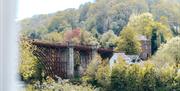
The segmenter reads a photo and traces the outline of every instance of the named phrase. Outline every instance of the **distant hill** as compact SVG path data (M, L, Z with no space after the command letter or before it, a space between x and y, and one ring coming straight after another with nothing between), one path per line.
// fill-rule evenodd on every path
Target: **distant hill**
M153 14L154 18L154 19L158 21L163 16L167 18L170 22L168 23L169 25L180 24L180 0L128 0L97 0L93 3L86 3L80 6L79 9L67 9L63 11L60 11L55 13L43 15L37 15L27 19L20 21L20 23L22 27L22 32L29 36L33 33L37 35L40 35L45 33L49 33L54 31L61 32L59 31L71 30L77 28L81 28L90 32L96 32L100 34L102 34L108 31L108 30L112 30L117 36L123 28L128 23L130 15L135 14L140 14L145 12L149 12Z

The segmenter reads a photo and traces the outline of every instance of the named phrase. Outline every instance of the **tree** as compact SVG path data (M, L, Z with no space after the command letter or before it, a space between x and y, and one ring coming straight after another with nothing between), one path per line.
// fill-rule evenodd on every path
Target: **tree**
M19 72L21 76L24 81L30 81L31 79L36 80L34 79L38 80L38 77L42 76L41 75L40 70L37 68L40 67L40 66L36 57L32 54L33 50L32 50L33 48L29 42L27 40L21 39L20 44L20 61L19 68Z
M137 34L133 31L133 29L128 27L127 29L127 27L123 29L123 30L120 34L120 36L117 41L117 45L116 50L125 52L127 54L139 54L141 51L141 46L140 42L137 38Z
M157 0L159 1L155 0L153 1L154 3L152 5L152 12L156 19L160 19L161 16L169 17L168 18L169 21L173 21L178 23L179 22L179 18L178 18L180 15L178 12L180 11L180 10L176 8L180 8L180 3L176 0L170 0L172 1L166 0ZM169 22L169 24L172 24L172 22ZM172 8L169 8L170 7Z
M153 15L149 13L145 13L138 15L133 15L135 14L131 15L131 16L128 23L127 27L130 27L134 28L134 32L138 32L136 33L144 35L149 38L151 37L151 35L153 27L154 20L153 19Z
M141 68L141 73L138 73L142 75L141 76L142 81L141 79L142 83L141 82L143 90L144 91L152 91L156 90L156 82L157 78L155 77L157 77L157 73L153 63L151 62L148 62L148 61L143 64L143 68Z
M79 22L84 21L88 18L88 11L91 3L86 3L83 5L81 5L79 9L80 9L80 11Z
M80 42L81 44L88 45L99 45L99 44L96 38L89 32L81 29Z
M63 15L61 16L55 16L51 19L49 20L48 25L49 23L48 28L48 33L55 32L60 32L64 31L68 29L70 29L70 27L67 22L64 22L63 18L64 19Z
M68 30L64 32L64 41L65 43L70 42L72 42L76 44L80 44L81 30L79 29L75 29L73 30Z
M114 47L115 45L115 41L117 38L117 37L112 30L109 30L109 31L103 34L100 39L101 46L107 48Z
M56 42L63 43L64 42L63 38L64 40L63 33L64 32L57 33L59 32L52 32L47 34L43 36L42 35L42 40L45 41L52 42Z
M102 34L107 31L109 26L108 23L108 18L107 7L106 2L108 1L105 0L101 0L103 1L97 1L96 5L97 4L96 8L97 6L98 11L96 15L96 28L98 32L98 33Z
M157 34L157 30L155 28L152 32L151 41L151 53L153 54L157 51L158 47L158 43L157 40L158 42L157 37L158 39Z
M97 85L96 73L98 69L98 65L101 63L102 59L99 55L96 55L92 60L89 65L88 65L84 76L82 77L83 81L84 81L93 85Z
M26 35L31 35L29 34L33 32L32 31L36 33L36 28L39 27L43 26L47 26L47 29L49 32L54 31L59 31L72 30L77 28L78 27L83 28L86 30L90 31L94 28L101 34L108 31L109 30L113 30L113 31L117 36L123 29L123 27L125 27L131 19L130 18L132 14L142 14L146 12L150 12L153 16L153 20L156 21L160 21L162 16L167 17L167 21L175 35L179 34L180 33L173 29L174 26L180 25L180 12L180 2L176 0L132 0L102 0L97 0L93 3L86 3L80 6L79 9L68 9L51 14L45 15L37 15L31 18L20 21L20 22L22 26L22 30L27 32L28 34ZM139 24L141 25L146 24L148 20L141 23ZM141 27L142 31L145 28L149 28L147 27ZM44 34L39 34L40 36ZM85 23L82 25L80 24Z
M101 63L98 67L96 75L96 77L95 77L97 80L98 85L104 89L109 89L110 87L110 77L111 73L109 65L106 63ZM103 62L105 61L107 60L103 60Z
M126 73L126 69L128 69L124 60L121 59L123 58L119 58L117 61L119 62L117 63L113 66L113 68L111 74L111 89L113 89L113 91L125 91L126 89L126 78L127 80L126 75L127 77Z
M156 70L157 74L156 72L157 76L156 75L157 79L157 87L156 85L157 90L164 91L169 91L175 89L179 89L178 86L180 86L179 82L180 82L180 80L178 82L176 79L176 77L178 77L178 72L176 72L178 68L175 68L173 64L172 66L169 66L158 68L157 72ZM180 79L180 78L179 76L178 80L179 79Z
M137 34L144 35L150 40L151 40L152 54L154 54L157 50L160 45L160 44L164 43L171 38L172 38L172 34L170 28L164 21L164 23L160 23L163 21L159 22L155 21L154 22L153 15L149 13L142 13L144 14L136 15L132 15L129 20L127 27L129 27L133 28L134 32L137 32Z
M158 67L159 67L175 64L179 64L180 62L180 50L179 52L180 48L180 38L178 37L176 37L170 40L165 44L164 44L160 47L155 55L154 57L153 55L153 60Z
M147 12L148 8L146 3L145 0L133 0L135 1L129 0L111 0L113 1L109 2L111 7L109 11L110 13L111 11L111 19L112 21L110 23L111 28L117 36L121 31L122 29L123 31L123 27L127 25L129 21L129 17L133 14L135 13L136 14L140 14L146 12Z
M30 38L35 39L41 39L41 35L46 34L48 31L48 27L47 29L48 24L47 21L48 23L48 18L50 18L46 15L36 15L38 16L33 16L32 18L21 20L23 21L17 22L20 24L21 30L20 32Z
M176 67L175 66L175 65L158 68L154 66L156 65L151 61L148 61L144 62L141 64L130 64L132 65L127 64L121 58L117 59L118 62L113 65L113 68L111 74L111 89L107 91L163 91L178 90L179 88L179 81L180 83L179 73L177 70L180 68Z
M64 34L64 41L65 43L70 42L72 42L76 44L89 45L98 45L97 39L89 32L79 28L77 28L77 29L65 31Z

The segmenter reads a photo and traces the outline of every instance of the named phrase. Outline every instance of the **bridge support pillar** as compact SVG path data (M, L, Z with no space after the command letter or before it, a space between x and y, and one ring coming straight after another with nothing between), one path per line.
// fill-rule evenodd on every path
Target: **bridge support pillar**
M94 58L97 53L97 47L98 46L94 45L92 47L92 60Z
M69 66L68 64L68 73L67 74L68 78L73 78L74 76L74 49L71 43L68 48L68 60L69 58L68 62Z

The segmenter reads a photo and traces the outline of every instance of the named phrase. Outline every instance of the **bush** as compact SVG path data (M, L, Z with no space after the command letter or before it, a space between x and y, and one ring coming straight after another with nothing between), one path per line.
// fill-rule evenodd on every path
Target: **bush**
M173 88L176 89L178 90L176 91L179 91L180 89L180 66L179 64L178 70L176 74L176 76L174 76Z
M146 64L145 62L143 69L141 69L142 73L143 73L141 77L142 77L141 80L142 78L142 83L143 91L155 91L156 83L156 73L155 69L154 64L153 64L149 62L147 62Z
M159 67L161 67L169 65L180 64L180 50L179 52L180 48L180 37L176 37L172 39L165 44L161 46L155 55L156 56L153 56L152 60L153 60L155 64Z
M142 77L141 70L140 66L135 64L136 65L128 66L128 69L126 71L126 84L127 82L126 89L128 91L141 91L142 89L141 85L142 81L141 83Z
M27 86L25 91L94 91L94 88L88 85L83 85L85 86L81 85L73 85L69 83L60 84L56 83L49 85L46 84L46 86L44 82L44 84L44 87L37 88L33 85L27 85Z
M126 80L126 69L128 68L126 64L124 63L126 62L122 62L122 64L119 63L114 65L112 70L111 77L111 89L114 91L124 91L125 90L127 85Z
M89 65L88 65L85 73L83 77L82 78L83 81L87 83L94 85L93 86L97 85L97 83L96 74L98 69L98 65L99 65L102 59L99 55L96 55L92 60Z
M82 79L83 79L83 81L87 83L97 87L103 90L104 91L105 89L109 89L110 83L110 68L108 64L108 60L104 60L98 55L97 54L95 58L93 58L93 59L90 64L89 64L85 74Z
M94 91L94 88L93 87L89 85L84 85L86 84L82 85L74 85L67 81L63 80L62 83L57 83L51 78L47 78L41 85L40 82L36 82L35 84L28 84L25 89L27 90L25 91Z
M104 89L109 89L110 83L110 69L109 65L105 64L100 64L98 67L96 75L95 79L96 77L97 81L97 84Z
M178 91L180 88L180 76L179 67L173 66L169 66L159 69L161 68L156 68L156 66L150 62L144 62L146 63L138 64L134 64L130 65L126 64L115 64L113 67L111 75L111 90L114 91L171 91L173 90Z
M38 61L38 60L33 54L33 50L35 50L35 49L30 43L30 42L25 39L21 39L20 44L20 61L19 68L19 72L21 76L23 81L29 82L33 80L40 80L41 78L41 70L42 66Z

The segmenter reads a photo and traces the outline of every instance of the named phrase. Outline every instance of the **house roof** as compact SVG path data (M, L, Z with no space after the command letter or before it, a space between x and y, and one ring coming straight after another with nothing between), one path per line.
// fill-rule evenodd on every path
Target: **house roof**
M139 35L138 38L140 40L148 41L146 40L148 40L147 37L143 35Z
M116 59L117 61L120 56L126 61L126 63L130 64L137 63L138 59L140 62L141 60L139 57L139 55L127 55L124 53L114 53L109 62L110 63L110 67L112 67L112 66L116 61ZM134 62L133 63L133 61L134 61Z

